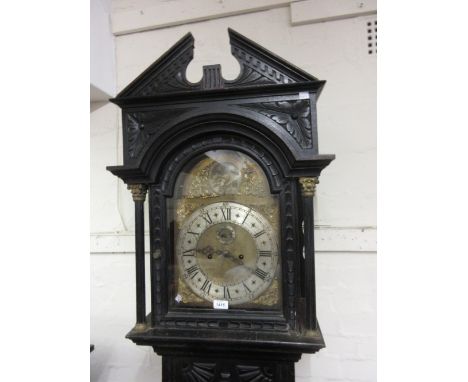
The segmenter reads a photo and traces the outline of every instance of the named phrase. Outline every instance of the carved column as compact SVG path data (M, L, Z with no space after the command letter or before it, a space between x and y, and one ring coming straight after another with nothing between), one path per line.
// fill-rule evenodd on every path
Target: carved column
M131 191L135 206L135 250L136 272L136 322L135 329L140 330L144 330L146 327L146 303L145 280L145 260L144 256L145 252L144 243L144 203L147 191L147 185L141 184L128 185L128 189Z
M314 217L313 198L315 194L316 186L319 182L318 177L300 177L299 181L301 189L304 223L304 243L305 265L305 279L306 319L305 325L308 330L316 330L317 328L315 290L315 259L314 236Z

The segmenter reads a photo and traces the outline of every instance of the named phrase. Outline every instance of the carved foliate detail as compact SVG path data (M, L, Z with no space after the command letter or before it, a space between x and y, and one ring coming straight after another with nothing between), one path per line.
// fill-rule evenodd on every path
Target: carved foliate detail
M146 197L146 193L148 188L148 186L144 184L131 184L127 186L130 191L131 191L132 195L134 201L145 201Z
M252 68L242 64L241 73L238 78L233 83L227 82L226 84L226 88L237 86L262 85L265 84L275 84L275 82L260 73Z
M311 110L309 100L293 100L289 101L266 102L250 104L242 104L238 106L247 108L262 114L273 120L285 129L295 140L302 148L311 148L313 143L312 141Z
M212 363L207 363L196 362L187 364L183 367L182 372L183 381L192 382L209 382L214 381L215 372L216 364Z
M183 37L164 54L131 83L117 95L117 98L151 97L158 94L179 91L192 90L194 85L187 81L185 75L187 67L193 57L194 43L193 36L189 33Z
M274 378L274 373L271 367L251 366L247 366L240 365L236 366L239 376L239 381L244 382L273 382Z
M272 84L284 84L297 82L290 77L269 65L269 64L243 49L234 45L231 50L234 57L238 60L241 65L241 75L231 83L226 86L227 87L234 85L236 86L243 85Z
M127 147L129 157L132 158L136 157L140 152L146 141L148 140L149 136L148 132L144 130L144 124L137 119L140 113L135 113L126 115L127 137L128 146Z
M151 137L159 132L164 126L166 122L174 119L174 109L163 109L151 112L138 112L125 114L126 127L127 133L127 153L130 158L136 158L143 150ZM176 111L178 116L179 116L195 108L181 108Z
M303 177L299 178L299 181L303 195L307 197L313 197L315 194L316 190L316 186L319 182L318 178L316 177Z
M148 82L145 86L135 93L134 96L151 96L160 93L164 93L185 90L189 90L195 87L186 80L185 75L186 69L193 57L193 50L187 50L181 54L167 66L158 72L157 76L153 77L152 81Z

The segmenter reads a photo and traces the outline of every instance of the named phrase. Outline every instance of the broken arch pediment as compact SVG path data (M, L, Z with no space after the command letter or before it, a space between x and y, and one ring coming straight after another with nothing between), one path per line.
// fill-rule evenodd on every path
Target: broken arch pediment
M235 147L241 146L247 151L254 142L273 158L281 158L282 170L286 176L318 176L321 170L334 159L334 155L319 155L316 119L316 102L325 83L295 66L233 30L229 29L231 52L240 64L240 73L235 80L227 80L222 77L220 65L203 66L203 78L195 84L186 80L186 69L193 58L194 48L194 38L190 33L186 35L134 80L111 101L122 108L123 156L124 165L107 168L126 182L159 182L163 164L160 158L165 158L172 151L186 150L186 146L213 144L230 145L232 139L237 139ZM214 136L225 141L209 141Z
M203 78L197 83L192 83L187 80L186 75L187 67L193 58L194 46L194 39L191 33L187 34L116 96L115 100L123 98L151 97L163 94L218 89L243 88L259 86L317 82L321 81L233 30L228 28L232 55L238 60L241 69L239 75L236 79L229 81L222 77L220 65L203 66Z

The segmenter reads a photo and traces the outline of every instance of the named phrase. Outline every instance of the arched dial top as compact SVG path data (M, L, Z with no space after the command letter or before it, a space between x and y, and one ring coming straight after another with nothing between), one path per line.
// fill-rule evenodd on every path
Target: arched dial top
M200 297L208 301L219 300L227 300L231 306L250 302L267 290L275 276L278 263L278 245L273 228L263 215L251 207L234 202L224 201L210 204L197 209L187 218L180 230L176 250L181 275L191 290Z

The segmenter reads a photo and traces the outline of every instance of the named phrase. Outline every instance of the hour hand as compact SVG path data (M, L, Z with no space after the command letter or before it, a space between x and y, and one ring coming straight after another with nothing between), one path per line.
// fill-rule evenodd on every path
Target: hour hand
M243 260L242 262L243 255L238 255L240 256L238 257L232 254L228 251L222 251L222 253L223 257L231 259L232 261L238 265L243 265ZM242 258L240 257L242 256Z
M214 250L211 246L207 246L203 248L197 248L196 251L198 253L202 253L200 254L211 256L213 255L215 251Z
M210 245L203 248L197 248L195 252L200 253L206 256L210 259L212 259L214 255L219 256L219 255L223 255L223 251L219 250L216 250L211 246Z

